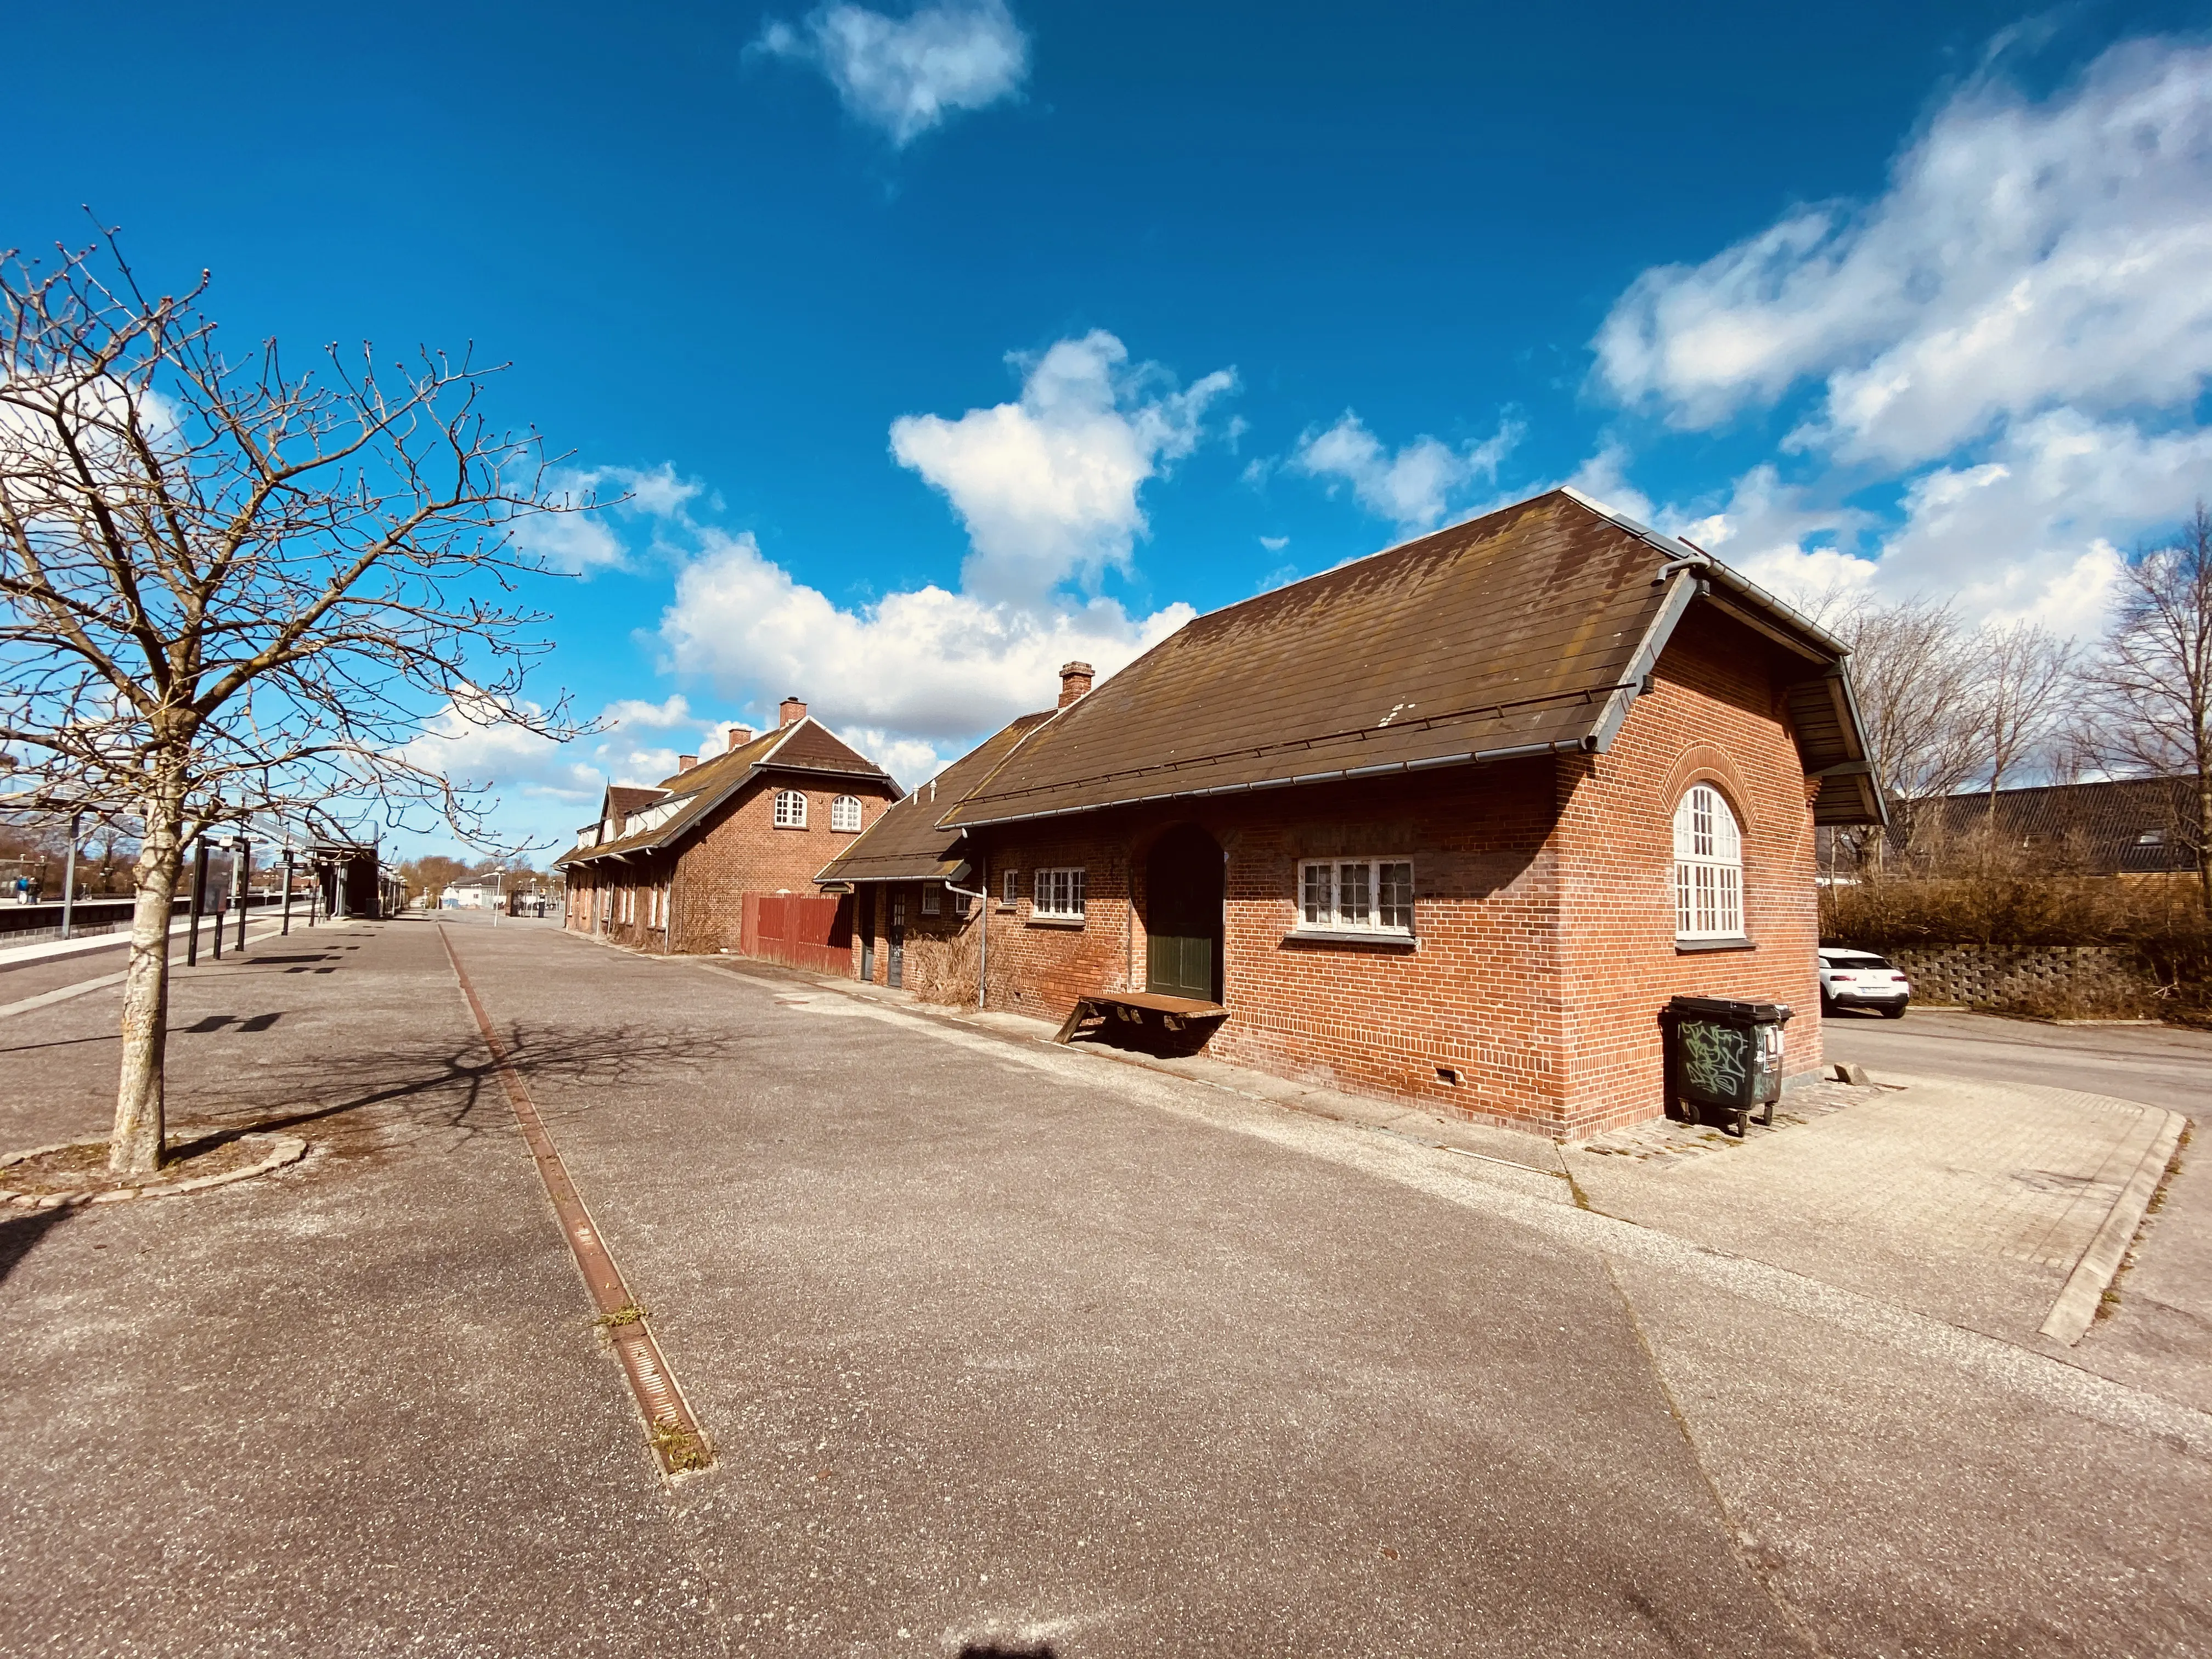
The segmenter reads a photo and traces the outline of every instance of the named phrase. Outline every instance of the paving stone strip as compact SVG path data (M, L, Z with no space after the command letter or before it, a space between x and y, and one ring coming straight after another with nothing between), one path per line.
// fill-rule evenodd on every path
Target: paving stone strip
M438 933L463 994L490 1053L534 1164L614 1352L619 1358L647 1429L648 1439L665 1474L672 1475L711 1466L712 1448L689 1407L651 1331L647 1315L634 1299L562 1162L521 1077L512 1063L441 923Z

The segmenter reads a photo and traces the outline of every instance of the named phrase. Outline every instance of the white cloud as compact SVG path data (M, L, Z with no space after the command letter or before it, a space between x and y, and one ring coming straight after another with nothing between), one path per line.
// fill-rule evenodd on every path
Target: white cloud
M574 828L597 813L607 783L653 785L678 770L678 752L705 753L719 726L696 718L685 696L674 694L659 703L623 699L608 704L594 723L605 729L562 744L517 726L484 726L450 703L424 722L422 732L404 750L406 760L445 775L458 786L489 793L499 803L495 815L507 833L526 834L541 844L567 844Z
M2162 532L2185 515L2212 478L2212 431L2197 428L2151 434L2126 422L2099 422L2072 410L2057 410L2008 427L1996 441L1950 464L1921 471L1905 482L1900 506L1893 518L1823 500L1814 489L1782 482L1773 465L1760 465L1735 482L1723 506L1654 504L1626 479L1620 451L1607 449L1570 482L1629 515L1690 539L1787 599L1807 601L1839 591L1952 599L1969 619L2033 619L2063 634L2092 635L2101 626L2123 546Z
M1407 534L1434 528L1451 509L1451 497L1478 480L1494 485L1499 465L1522 434L1520 423L1504 420L1492 437L1455 448L1423 434L1393 453L1348 410L1330 428L1303 435L1290 464L1309 476L1350 484L1361 505Z
M2114 547L2158 532L2183 517L2212 477L2212 432L2198 428L2151 435L2124 422L2098 422L2074 410L2058 410L2014 425L1973 460L1936 469L1914 479L1906 491L1905 523L1883 543L1878 576L1886 589L1958 594L1964 610L2002 619L2029 617L2065 632L2094 629L2103 615L2118 557Z
M1563 483L1615 512L1642 523L1657 526L1661 516L1650 497L1631 483L1626 471L1630 458L1626 447L1610 440Z
M1289 544L1289 538L1285 536L1261 536L1259 539L1261 547L1269 552L1279 552Z
M1941 459L2002 423L2063 404L2095 413L2188 404L2212 372L2212 49L2144 40L2112 49L2064 94L2039 105L1990 76L1958 92L1894 165L1887 192L1869 205L1829 204L1800 210L1697 267L1668 266L1644 272L1615 306L1595 339L1599 379L1624 400L1656 402L1675 424L1702 428L1778 399L1803 379L1826 379L1821 408L1797 440L1843 458L1907 465Z
M548 478L549 495L580 510L527 515L514 521L514 540L518 550L540 558L550 569L586 576L600 569L630 568L630 550L615 531L617 523L641 519L671 524L685 523L690 503L705 493L702 484L682 477L665 461L650 470L611 467L557 470Z
M1018 92L1028 71L1028 39L1001 0L941 0L898 18L850 3L820 7L795 24L771 20L758 40L757 48L775 56L815 64L830 79L848 113L883 131L901 148L958 111L980 109Z
M793 693L809 700L811 711L836 728L862 727L922 742L957 741L993 728L1022 712L1051 705L1057 694L1059 665L1079 658L1109 673L1191 618L1192 610L1181 604L1136 620L1109 599L1025 606L932 586L893 594L858 610L842 609L763 556L751 535L710 535L706 547L679 574L674 602L664 614L661 632L673 669L705 678L729 695L762 699Z
M1128 366L1125 345L1109 332L1097 330L1079 339L1062 339L1036 359L1009 358L1025 371L1019 401L968 411L953 421L931 415L902 416L890 428L892 453L946 495L967 526L973 550L963 568L963 589L988 600L1035 607L1055 587L1073 579L1093 586L1108 568L1127 568L1135 538L1147 528L1137 496L1141 485L1196 447L1206 405L1237 385L1233 370L1216 370L1179 392L1157 365Z
M943 751L935 744L924 740L896 736L878 727L846 727L837 734L850 745L883 767L903 787L909 790L935 775L963 752L957 746Z

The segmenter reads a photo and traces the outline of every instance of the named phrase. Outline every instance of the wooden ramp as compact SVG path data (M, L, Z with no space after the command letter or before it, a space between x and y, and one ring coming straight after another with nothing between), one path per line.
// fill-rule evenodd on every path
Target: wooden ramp
M1079 998L1053 1041L1064 1045L1087 1030L1103 1026L1109 1019L1142 1025L1156 1021L1164 1030L1181 1033L1190 1021L1224 1018L1229 1012L1222 1004L1145 992L1097 993Z

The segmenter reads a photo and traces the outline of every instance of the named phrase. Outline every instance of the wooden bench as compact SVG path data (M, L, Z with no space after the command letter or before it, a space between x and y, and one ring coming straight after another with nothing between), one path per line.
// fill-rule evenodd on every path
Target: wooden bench
M1190 1020L1224 1018L1229 1012L1224 1006L1210 1002L1148 993L1098 993L1079 998L1053 1041L1066 1045L1086 1026L1102 1026L1110 1018L1143 1025L1147 1014L1156 1014L1167 1031L1181 1032Z

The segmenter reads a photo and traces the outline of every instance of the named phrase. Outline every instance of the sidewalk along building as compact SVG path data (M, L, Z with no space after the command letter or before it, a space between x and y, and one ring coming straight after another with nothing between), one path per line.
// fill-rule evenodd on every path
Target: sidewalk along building
M703 761L682 756L678 772L652 788L616 785L607 790L599 819L579 830L577 843L554 862L567 882L565 926L645 951L683 954L743 951L759 945L762 913L823 934L814 947L843 946L850 930L849 904L822 904L811 878L900 794L890 775L807 714L805 702L786 699L777 730L757 737L743 726L728 727L725 752ZM798 895L796 905L774 902L779 895Z
M1664 1101L1660 1011L1675 994L1788 1003L1787 1070L1818 1068L1814 826L1877 823L1881 815L1840 643L1703 552L1560 489L1194 620L1086 696L1088 675L1072 664L1060 708L1017 722L899 810L822 873L826 881L877 885L903 927L902 968L926 994L1123 1030L1166 1024L1218 1057L1344 1088L1396 1095L1569 1138L1658 1115ZM931 885L989 894L966 921L927 908ZM937 839L917 829L933 806Z

